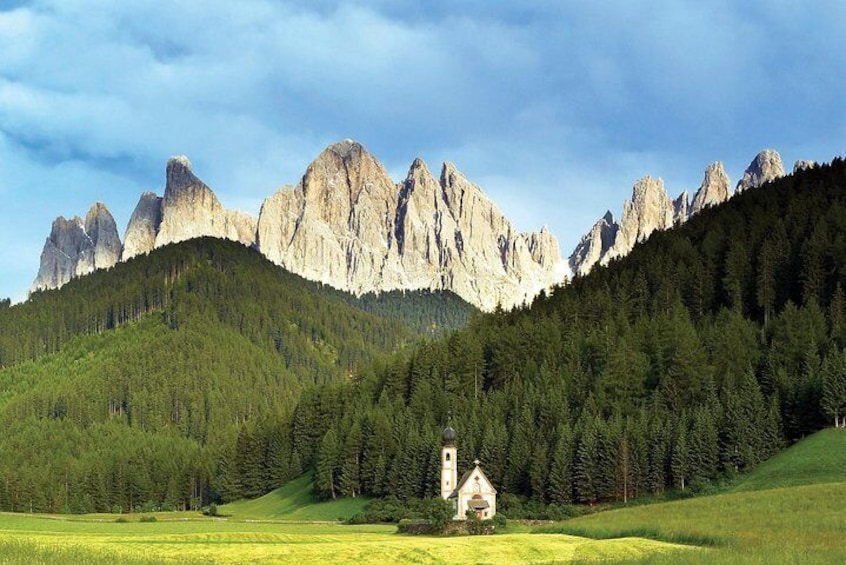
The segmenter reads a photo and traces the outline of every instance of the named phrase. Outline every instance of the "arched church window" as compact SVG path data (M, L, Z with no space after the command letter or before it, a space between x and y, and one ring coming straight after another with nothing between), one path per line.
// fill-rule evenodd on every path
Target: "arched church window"
M446 453L445 458L446 461L450 461L451 460L451 456L450 453Z

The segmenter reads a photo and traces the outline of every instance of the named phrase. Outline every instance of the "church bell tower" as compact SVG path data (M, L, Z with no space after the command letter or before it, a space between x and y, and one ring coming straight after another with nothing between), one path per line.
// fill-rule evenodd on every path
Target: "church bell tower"
M456 431L449 426L443 430L443 443L441 461L441 497L447 499L457 487L458 476L457 469L457 449L455 445Z

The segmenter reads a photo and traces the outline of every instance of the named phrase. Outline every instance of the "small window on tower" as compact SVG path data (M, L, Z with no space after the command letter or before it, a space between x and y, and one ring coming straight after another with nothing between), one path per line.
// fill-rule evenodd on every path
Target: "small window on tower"
M446 453L445 458L446 461L450 461L451 460L451 456L450 453Z

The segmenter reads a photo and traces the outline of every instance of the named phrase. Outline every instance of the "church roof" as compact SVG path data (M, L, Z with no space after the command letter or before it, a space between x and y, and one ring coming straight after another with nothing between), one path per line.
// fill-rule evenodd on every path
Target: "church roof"
M490 480L489 480L477 461L475 467L465 472L459 481L455 489L448 498L453 498L458 496L458 492L470 478L474 472L478 471L481 477L489 484L492 491L496 494L497 492Z

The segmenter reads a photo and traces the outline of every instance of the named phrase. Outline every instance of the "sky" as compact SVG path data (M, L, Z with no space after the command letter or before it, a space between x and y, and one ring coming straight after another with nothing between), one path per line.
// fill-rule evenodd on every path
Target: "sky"
M93 202L104 201L116 219L121 236L142 191L163 192L166 160L183 153L225 206L257 214L263 199L285 184L295 184L323 147L347 137L361 142L399 182L416 156L424 159L435 172L446 159L475 181L522 231L548 226L557 237L565 258L606 209L618 217L635 181L646 175L662 177L671 196L698 188L706 165L721 159L734 183L759 150L777 148L789 171L797 158L827 161L846 152L846 1L590 1L387 0L367 2L232 0L182 1L0 0L0 296L22 301L38 269L40 252L55 216L83 216Z

